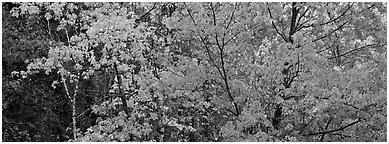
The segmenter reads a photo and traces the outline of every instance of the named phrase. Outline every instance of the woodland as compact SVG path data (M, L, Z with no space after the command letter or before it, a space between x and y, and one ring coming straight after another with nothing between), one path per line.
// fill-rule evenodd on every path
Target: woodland
M387 141L387 93L386 86L387 14L387 3L359 2L332 3L328 2L313 3L301 2L214 2L210 3L158 2L143 3L117 2L92 3L84 2L2 2L2 142L111 142L115 141L156 142L243 142L247 141L292 142L382 142Z

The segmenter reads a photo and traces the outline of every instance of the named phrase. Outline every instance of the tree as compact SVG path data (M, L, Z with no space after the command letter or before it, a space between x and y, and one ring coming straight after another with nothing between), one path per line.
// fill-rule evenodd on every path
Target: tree
M12 71L26 71L27 64L23 63L28 59L32 59L41 57L47 55L47 47L50 46L46 31L42 31L45 27L44 23L39 16L22 16L18 18L12 17L9 11L14 7L19 7L19 5L14 3L3 3L2 16L3 20L2 41L3 46L2 51L2 87L2 106L3 114L2 118L3 122L3 141L63 141L67 139L66 129L70 111L68 111L66 101L63 99L61 91L54 90L50 87L52 80L58 77L54 74L46 75L37 74L26 79L22 79L21 75Z
M386 76L386 3L242 3L236 3L22 3L12 10L14 16L37 16L45 19L51 41L47 56L28 61L27 74L22 76L31 79L34 73L57 73L60 78L52 83L54 89L60 86L70 102L69 106L72 111L72 141L386 141L386 90L385 86ZM77 119L81 116L88 118L87 112L92 112L97 121L86 126Z

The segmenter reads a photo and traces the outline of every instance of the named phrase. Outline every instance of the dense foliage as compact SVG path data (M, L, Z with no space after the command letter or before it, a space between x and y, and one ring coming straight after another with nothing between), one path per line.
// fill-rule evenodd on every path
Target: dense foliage
M2 117L3 141L278 141L386 141L386 71L387 23L386 3L293 3L3 3L2 74Z

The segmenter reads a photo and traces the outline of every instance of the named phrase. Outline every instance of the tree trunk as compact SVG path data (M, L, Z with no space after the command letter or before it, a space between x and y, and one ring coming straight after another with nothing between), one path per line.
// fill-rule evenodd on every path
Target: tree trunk
M77 131L76 130L76 116L77 118L76 113L76 101L75 94L72 100L72 119L73 133L73 137L74 141L75 141L77 137L76 136Z
M80 72L76 80L75 81L76 83L74 93L72 99L72 120L73 132L73 136L75 142L77 139L77 134L76 119L77 118L76 111L76 98L79 88Z

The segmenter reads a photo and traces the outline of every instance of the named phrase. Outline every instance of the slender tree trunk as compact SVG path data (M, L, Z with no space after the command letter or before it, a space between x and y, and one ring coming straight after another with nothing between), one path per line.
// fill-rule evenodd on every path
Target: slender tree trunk
M76 101L75 94L72 101L72 119L73 133L73 138L75 141L77 137L76 136L77 131L76 130Z
M76 117L77 119L76 110L76 97L78 92L79 86L79 78L78 78L74 81L76 81L75 89L72 97L71 97L68 86L66 83L66 79L62 76L60 77L62 77L62 81L64 85L66 93L71 103L72 113L72 121L73 137L74 141L76 141L76 135L77 133L76 128L77 130L76 123Z
M75 142L77 139L77 132L76 121L77 123L76 118L77 118L76 111L76 98L79 88L79 82L80 74L79 74L77 79L75 80L76 82L74 93L72 99L73 97L72 102L72 120L73 132L73 136Z

